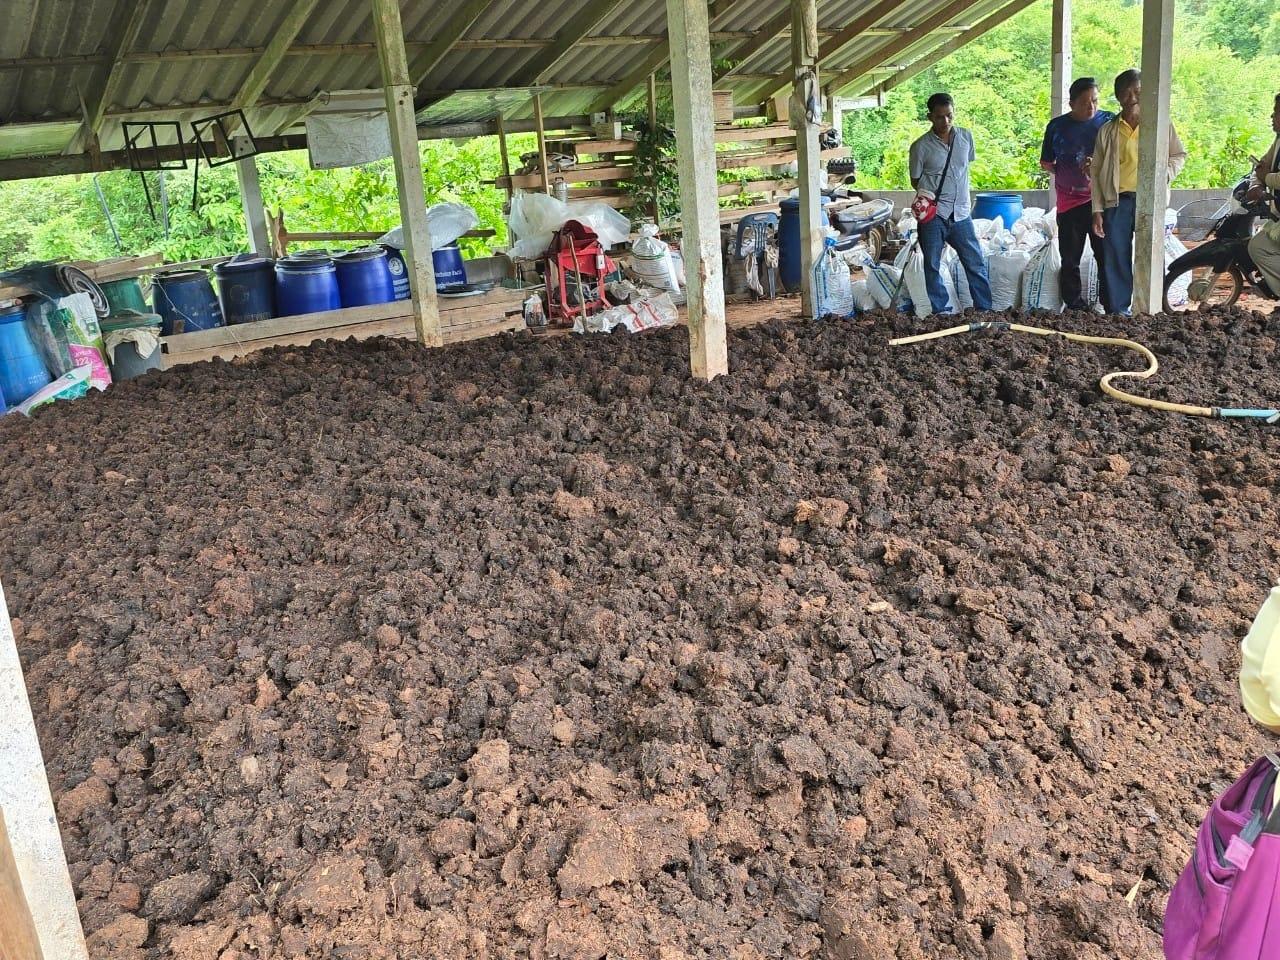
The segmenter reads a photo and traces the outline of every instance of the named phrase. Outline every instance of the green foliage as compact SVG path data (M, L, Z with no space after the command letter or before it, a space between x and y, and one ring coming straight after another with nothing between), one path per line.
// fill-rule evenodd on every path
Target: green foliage
M932 92L946 89L957 101L957 122L973 130L978 156L971 175L975 189L1022 189L1047 186L1048 178L1039 168L1039 147L1049 112L1049 79L1051 4L1046 1L1034 5L889 93L884 108L846 113L844 134L859 163L859 184L869 188L906 189L909 144L926 130L924 103ZM1175 31L1175 62L1171 99L1174 122L1189 152L1188 163L1175 184L1181 187L1220 187L1230 185L1246 171L1248 153L1260 154L1270 141L1269 117L1280 74L1280 50L1269 53L1273 0L1180 0ZM1118 109L1112 96L1112 79L1122 70L1140 63L1142 5L1112 0L1076 0L1074 7L1074 75L1098 78L1103 109ZM1211 31L1214 25L1252 17L1249 23L1268 24L1252 48L1252 61ZM1275 43L1280 48L1280 24L1275 25Z
M117 249L97 197L93 177L85 175L0 184L0 270L32 261L65 258L102 259L123 253L162 252L171 261L205 258L243 251L247 243L237 180L233 166L199 169L199 207L192 211L192 171L147 174L157 218L150 215L139 174L121 170L97 175L122 243ZM283 210L288 228L294 232L348 232L386 230L398 225L400 218L393 166L389 160L330 172L311 170L304 153L279 153L257 157L264 201L270 211ZM496 230L493 245L506 245L505 193L487 184L502 173L496 137L456 141L435 141L421 144L426 202L455 201L470 204L477 212L480 227ZM159 177L164 176L169 200L169 229L167 236L160 220ZM513 157L534 144L533 134L508 137ZM465 253L474 257L488 251L484 240L462 240Z
M1229 49L1244 61L1253 60L1261 52L1262 38L1273 18L1274 0L1213 0L1206 5L1203 34L1206 39Z

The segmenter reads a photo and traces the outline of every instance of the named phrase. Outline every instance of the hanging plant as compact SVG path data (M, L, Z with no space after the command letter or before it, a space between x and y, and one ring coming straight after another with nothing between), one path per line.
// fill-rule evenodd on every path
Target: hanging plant
M629 212L633 220L652 219L656 208L662 222L679 216L681 206L679 182L676 160L676 144L674 130L660 118L656 126L651 129L647 117L633 120L632 124L638 137L633 153L633 178L622 183L636 203Z

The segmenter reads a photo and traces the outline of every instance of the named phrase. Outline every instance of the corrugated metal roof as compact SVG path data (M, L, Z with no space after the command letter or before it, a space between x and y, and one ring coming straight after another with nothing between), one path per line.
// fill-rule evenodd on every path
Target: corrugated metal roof
M115 73L100 139L103 150L121 148L120 121L128 119L192 119L218 112L233 100L296 4L289 0L4 0L0 37L0 158L45 155L81 119L81 98L90 103ZM425 121L443 124L492 119L500 108L508 118L531 115L530 98L508 93L496 98L484 92L527 86L536 60L552 39L587 29L585 0L494 0L421 82ZM259 135L270 135L300 116L300 107L322 91L377 88L381 83L369 0L320 0L301 27L288 53L276 64L249 121ZM580 115L613 85L636 74L665 39L665 0L627 0L614 6L545 76L544 111L549 116ZM891 46L895 38L886 29L913 30L958 0L904 0L868 34L859 37L822 62L823 75L829 78ZM731 57L753 43L743 37L785 16L790 0L721 0L712 31L734 33L736 37L716 43L716 54ZM753 51L720 85L743 97L755 96L766 86L760 77L788 72L789 45L785 30ZM410 56L455 26L456 4L401 2ZM820 28L829 33L842 29L868 10L876 0L818 0ZM135 41L115 65L108 56L136 4L143 24ZM887 58L894 63L910 62L955 35L953 31L919 40ZM947 25L967 25L1015 0L974 0Z

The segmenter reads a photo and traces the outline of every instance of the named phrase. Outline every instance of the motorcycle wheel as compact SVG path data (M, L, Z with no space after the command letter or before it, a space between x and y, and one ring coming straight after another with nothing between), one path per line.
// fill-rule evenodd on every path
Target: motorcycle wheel
M1238 268L1233 265L1225 271L1218 272L1211 266L1196 266L1165 276L1163 307L1165 312L1203 311L1219 307L1230 307L1237 302L1244 289L1244 279ZM1189 273L1191 277L1187 303L1174 307L1169 302L1170 289L1175 281Z

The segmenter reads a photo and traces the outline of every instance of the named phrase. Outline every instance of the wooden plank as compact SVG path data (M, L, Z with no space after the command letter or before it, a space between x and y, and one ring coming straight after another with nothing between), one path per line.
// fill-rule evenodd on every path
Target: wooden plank
M266 214L261 190L259 174L255 156L249 156L236 162L237 177L241 195L247 235L251 249L260 257L271 257L271 252Z
M749 207L737 208L725 208L720 211L719 217L720 223L734 223L751 213L780 213L780 207L777 202L753 204Z
M508 197L508 211L510 208L510 203L513 198L514 191L509 185L512 171L505 127L505 120L501 111L499 111L496 118L498 142L500 151L501 171L501 176L507 179L508 185L506 189Z
M0 809L8 826L0 825L5 866L0 866L0 885L11 890L16 878L43 956L52 960L87 960L87 951L32 712L14 634L3 590L0 586ZM27 960L31 952L5 953L23 933L22 911L17 910L14 893L0 893L0 955Z
M679 178L682 209L685 218L682 250L686 267L691 371L695 378L710 380L728 372L728 364L722 258L718 214L713 102L708 9L706 0L666 0L667 20L671 41L671 63Z
M287 12L283 20L271 35L263 52L250 70L232 101L232 109L241 109L252 106L258 101L270 80L317 4L318 0L296 0L285 8Z
M411 301L400 300L392 302L264 320L169 336L162 339L165 350L175 352L187 352L219 345L243 343L306 332L318 333L328 329L413 317ZM506 308L522 302L529 291L515 288L497 287L479 296L460 298L441 298L441 314L468 309Z
M734 183L721 183L718 187L718 196L722 198L747 194L768 193L790 191L798 186L799 181L793 178L781 179L752 180Z
M437 297L431 241L427 219L425 193L415 114L415 89L411 82L398 0L372 0L377 47L386 100L403 233L403 251L408 273L418 342L431 348L443 344Z
M342 340L352 338L363 340L381 336L409 339L415 337L415 326L411 315L399 318L346 325L258 340L218 345L200 349L162 355L162 369L169 369L186 364L216 359L231 360L274 347L287 346L304 347L316 342L331 339ZM476 320L447 325L442 328L443 344L452 344L476 340L506 332L519 332L525 328L522 312L518 309L500 317L489 316Z
M751 142L760 140L791 139L795 138L795 132L788 123L773 123L765 125L724 128L716 129L716 140L718 144Z
M577 45L596 29L621 4L623 0L580 0L567 26L556 35L551 45L534 57L521 73L522 78L510 86L535 86L551 81L557 70Z
M790 120L795 128L800 186L800 256L802 315L812 318L818 316L820 309L814 273L824 249L825 234L830 224L822 214L821 201L822 172L819 139L820 120L810 121L802 103L802 98L798 97ZM811 86L815 96L820 96L819 68L819 47L816 0L792 0L791 60L793 75L793 89L799 92Z
M551 187L546 134L541 93L537 93L533 99L539 161L538 177L544 193L550 194ZM567 177L562 177L566 182L570 182Z
M4 960L44 960L34 923L24 891L8 836L3 810L0 808L0 957Z
M575 166L569 170L554 175L569 184L592 182L608 182L632 179L634 167L627 165L615 165L599 167L588 166ZM516 175L510 178L499 177L495 182L498 187L504 188L509 185L522 189L540 189L543 185L543 176L539 174Z
M587 155L594 156L624 154L632 154L637 146L637 141L628 139L614 140L600 140L587 139L583 140L549 140L549 146L560 152L573 151L576 156Z
M776 151L760 154L753 154L740 157L734 157L722 154L718 160L718 166L721 170L780 165L798 160L797 150ZM819 157L823 160L848 157L851 152L848 147L840 147L822 151Z

